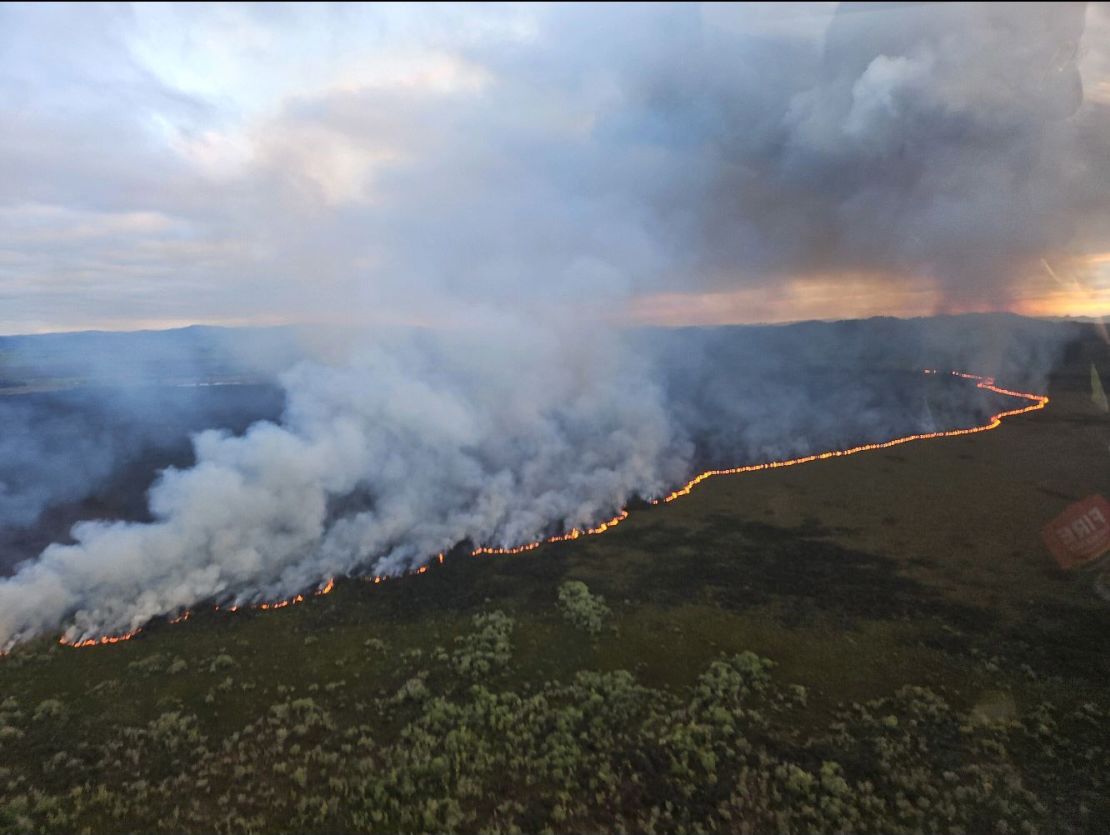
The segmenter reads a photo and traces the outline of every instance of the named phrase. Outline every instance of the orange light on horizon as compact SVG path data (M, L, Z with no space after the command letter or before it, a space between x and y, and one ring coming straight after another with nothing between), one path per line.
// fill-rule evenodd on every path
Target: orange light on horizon
M1066 260L1056 269L1045 259L1040 260L1044 271L1055 283L1043 293L1021 300L1015 311L1025 315L1055 317L1083 317L1097 319L1110 318L1110 252L1102 252Z
M770 284L735 287L726 290L663 292L633 297L624 315L635 324L670 327L685 326L715 326L735 324L772 324L811 320L834 320L857 319L886 315L907 317L932 315L944 306L939 289L927 281L902 278L880 273L857 272L808 275L782 279Z
M809 320L837 321L867 318L877 316L926 317L938 314L1008 312L1037 317L1110 317L1110 251L1067 259L1065 273L1072 278L1064 282L1048 267L1053 282L1037 268L1027 276L1010 284L1005 302L951 300L945 297L942 286L927 279L878 273L833 273L791 277L772 283L718 290L661 292L633 297L618 319L640 325L683 327L786 323Z

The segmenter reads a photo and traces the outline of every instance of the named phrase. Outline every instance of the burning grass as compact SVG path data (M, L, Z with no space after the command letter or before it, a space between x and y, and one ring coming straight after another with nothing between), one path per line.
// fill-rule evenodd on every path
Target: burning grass
M383 583L339 582L332 593L277 612L196 610L186 625L150 627L136 640L77 651L41 640L0 659L0 831L591 831L622 826L640 831L919 831L932 829L1098 831L1110 813L1104 763L1110 753L1103 604L1053 568L1036 537L1041 516L1057 512L1043 490L1104 489L1105 475L1055 407L986 437L904 447L898 459L860 455L815 468L786 468L757 479L714 479L692 499L635 513L610 535L549 544L515 560L448 559L423 575ZM602 628L586 639L559 601L568 583L577 602L605 600ZM962 545L937 520L960 517Z
M711 478L724 475L738 475L780 469L855 455L859 453L879 451L915 441L960 437L996 429L1001 426L1004 419L1045 408L1049 402L1049 396L1021 392L999 387L992 378L951 370L951 376L974 382L977 388L1009 398L1025 401L1026 405L993 414L987 422L976 426L908 435L892 439L797 457L722 469L706 470L695 476L681 487L660 498L652 500L651 504L666 504L688 495L695 487ZM629 511L623 508L616 516L592 526L576 527L562 533L514 546L477 546L470 551L471 557L514 556L537 550L542 546L559 544L609 532L630 517ZM74 628L67 630L60 639L61 644L79 649L123 642L135 637L142 630L141 626L128 632L112 635L74 635ZM263 611L277 610L305 602L305 595L297 594L285 600L251 603L244 607ZM441 552L431 561L408 573L425 575L431 565L442 565L446 555ZM335 578L329 578L315 590L317 596L329 594L335 587ZM172 625L188 621L192 611L186 610L168 620ZM587 606L590 602L584 598L576 603L569 598L564 603L564 607ZM371 576L370 581L378 585L390 578L386 576ZM245 605L237 603L225 608L232 613L238 612ZM937 370L924 370L926 375L937 375Z

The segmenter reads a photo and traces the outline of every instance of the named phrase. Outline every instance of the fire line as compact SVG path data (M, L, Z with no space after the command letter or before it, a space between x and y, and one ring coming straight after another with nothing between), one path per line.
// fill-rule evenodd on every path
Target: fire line
M1004 419L1042 409L1049 403L1049 396L1015 391L998 386L993 378L951 370L952 376L976 382L976 387L1001 395L1028 401L1028 405L994 414L987 423L973 427L909 435L891 440L793 458L723 469L707 470L693 477L681 487L664 496L651 501L652 505L666 504L689 494L698 485L713 477L749 473L794 466L824 460L845 457L863 452L885 449L914 441L970 435L998 428ZM581 537L602 534L612 529L629 517L629 511L622 510L616 516L593 527L573 529L567 532L513 547L480 546L471 551L470 557L515 555L535 550L543 545L575 540ZM58 643L75 648L114 644L131 639L143 631L140 627L132 631L116 635L70 641L63 636ZM291 598L274 602L248 604L248 608L264 611L284 608L305 601L305 595L298 594ZM330 578L315 593L315 597L331 593L335 584L334 578ZM168 622L177 624L190 618L191 611L187 610ZM401 576L427 573L430 564L425 564ZM391 578L379 575L366 579L378 585ZM438 564L444 563L445 553L438 553L434 561ZM225 611L236 612L242 607L234 604ZM933 375L940 373L934 369L925 369L924 374Z

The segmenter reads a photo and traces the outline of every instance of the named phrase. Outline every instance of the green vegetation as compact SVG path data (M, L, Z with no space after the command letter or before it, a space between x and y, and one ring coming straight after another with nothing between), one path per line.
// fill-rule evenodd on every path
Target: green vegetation
M478 680L484 680L491 674L502 670L509 663L511 652L510 639L515 620L499 611L476 615L473 619L474 631L455 640L459 648L451 655L452 665L456 673L463 677Z
M559 607L566 619L577 628L594 635L601 632L605 619L609 616L610 612L602 597L591 594L586 584L580 581L573 580L565 582L559 587L558 594Z
M0 821L6 831L384 831L702 831L1015 832L1092 827L1110 811L1110 786L1102 767L1110 758L1110 713L1090 702L1068 708L1042 702L1022 716L991 721L959 710L933 690L906 685L887 698L837 706L825 720L812 715L805 687L779 681L772 661L746 651L710 662L691 685L678 691L643 686L629 671L579 670L568 681L513 688L495 674L510 665L513 619L495 610L477 615L446 662L395 671L406 678L395 693L349 707L343 681L311 696L291 692L230 733L212 733L201 718L179 705L140 725L122 724L95 741L73 738L71 716L78 706L47 698L31 709L10 695L0 707ZM228 666L222 653L213 658L210 671Z

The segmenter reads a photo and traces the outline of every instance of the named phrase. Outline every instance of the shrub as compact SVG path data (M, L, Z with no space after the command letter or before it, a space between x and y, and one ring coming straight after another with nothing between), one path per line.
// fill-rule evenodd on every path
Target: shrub
M142 659L128 663L128 671L142 675L151 675L162 671L165 659L160 653L155 653Z
M408 702L422 702L428 699L431 695L426 685L423 674L407 680L398 690L390 701L395 704L400 704Z
M44 719L56 718L60 716L64 713L64 705L57 699L49 698L39 703L35 710L33 717L34 721L40 721Z
M471 678L480 678L502 669L509 664L511 656L511 636L515 623L511 617L500 611L475 615L472 621L475 631L456 639L457 649L451 654L451 663L458 674Z
M604 620L611 614L602 596L591 594L586 584L580 581L573 580L562 583L558 590L558 604L564 618L577 628L596 635L602 631Z
M365 640L363 646L369 650L375 652L384 653L387 649L385 642L378 638L372 638Z

